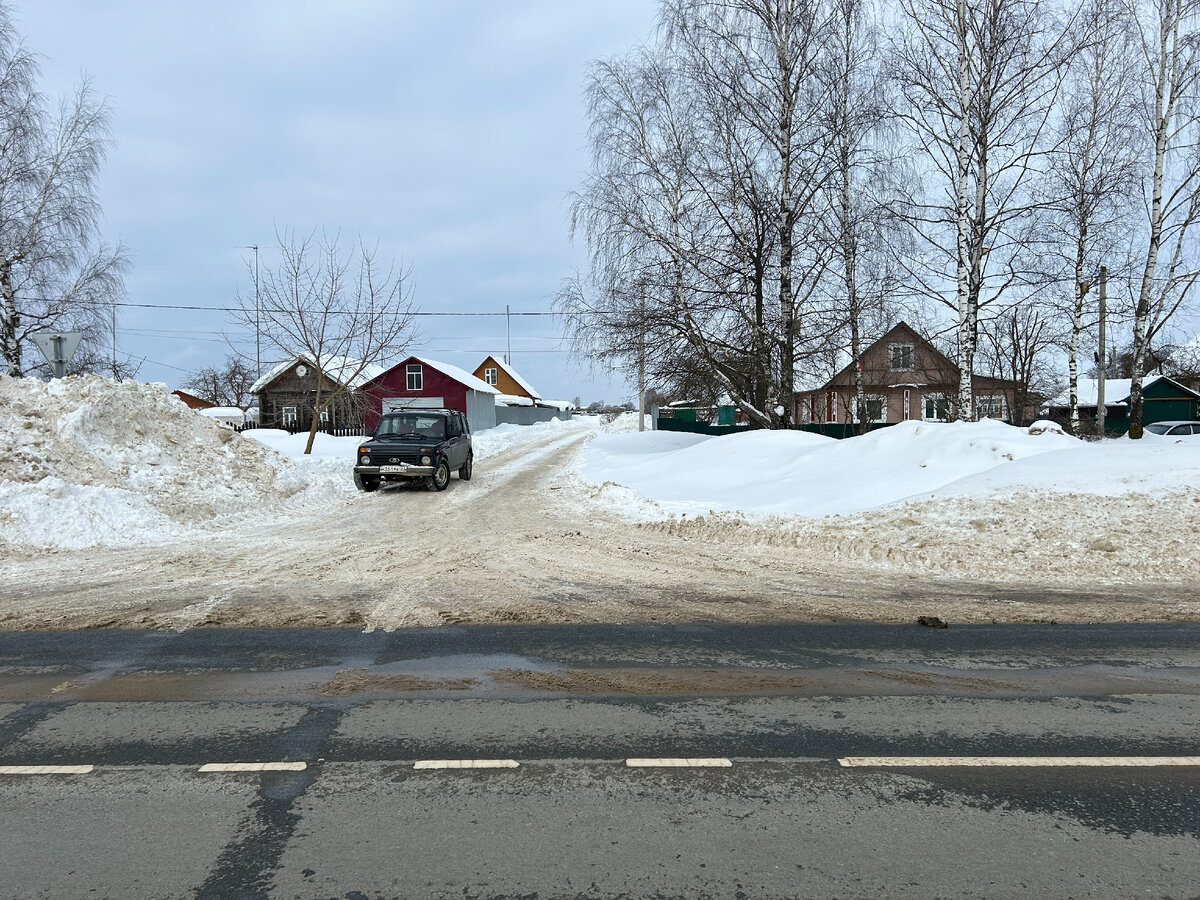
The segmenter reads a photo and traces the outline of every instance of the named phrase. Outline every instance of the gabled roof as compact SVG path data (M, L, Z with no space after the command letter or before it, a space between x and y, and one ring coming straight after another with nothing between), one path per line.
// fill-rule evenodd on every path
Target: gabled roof
M891 328L885 334L862 350L860 354L860 358L864 357L881 344L894 341L899 337L918 342L934 356L939 368L943 367L954 372L959 371L958 366L935 347L932 343L915 331L912 327L901 321ZM842 376L851 370L855 363L853 359L841 369L819 389L828 389Z
M413 361L429 367L458 382L469 389L480 392L495 395L500 393L497 388L486 383L473 375L454 365L426 358L415 356L410 356L387 369L379 371L376 375L356 387L363 388L369 383L394 370Z
M322 370L326 378L353 389L359 387L385 371L383 367L375 364L362 365L360 360L339 356L328 358ZM316 367L310 356L302 352L278 364L258 379L250 388L249 393L257 393L264 389L273 381L293 366L302 363Z
M510 365L502 359L489 355L484 361L484 365L489 359L493 362L511 378L531 397L536 400L541 399L540 394Z
M1105 379L1105 405L1128 405L1131 389L1131 379ZM1093 378L1078 378L1077 383L1078 406L1083 407L1097 406L1098 380ZM1157 382L1164 381L1191 398L1200 400L1200 394L1164 374L1147 378L1143 383L1143 392ZM1059 407L1069 406L1069 387L1051 400L1049 405Z

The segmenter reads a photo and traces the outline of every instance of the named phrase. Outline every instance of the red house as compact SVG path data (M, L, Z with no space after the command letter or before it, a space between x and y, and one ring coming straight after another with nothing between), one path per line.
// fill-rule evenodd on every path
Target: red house
M499 393L497 389L462 369L452 365L420 357L411 356L363 384L358 391L363 401L364 423L368 430L375 430L383 413L405 408L448 408L466 413L472 431L495 427L495 397Z

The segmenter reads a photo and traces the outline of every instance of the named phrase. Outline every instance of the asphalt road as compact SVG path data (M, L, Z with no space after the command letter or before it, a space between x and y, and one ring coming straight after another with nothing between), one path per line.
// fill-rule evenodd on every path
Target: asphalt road
M0 633L0 897L606 898L629 897L1200 897L1200 626L892 627L887 626L686 626L443 628L364 634L353 630ZM423 768L447 760L504 761L505 768ZM204 765L270 763L275 771L204 771ZM703 760L702 766L630 766L629 759ZM30 774L31 766L79 766L77 773ZM972 766L900 757L981 758Z

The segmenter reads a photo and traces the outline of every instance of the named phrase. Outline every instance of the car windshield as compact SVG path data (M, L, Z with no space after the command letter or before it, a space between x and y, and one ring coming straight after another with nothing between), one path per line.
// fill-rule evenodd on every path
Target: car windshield
M390 415L383 418L375 432L375 438L382 440L413 439L442 441L445 435L445 420L443 416L413 414Z

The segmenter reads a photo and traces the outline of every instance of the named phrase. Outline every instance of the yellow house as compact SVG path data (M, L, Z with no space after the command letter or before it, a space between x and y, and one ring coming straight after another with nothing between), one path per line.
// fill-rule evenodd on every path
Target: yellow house
M502 360L489 355L471 374L495 388L503 395L527 398L535 403L541 400L540 394L513 368Z

